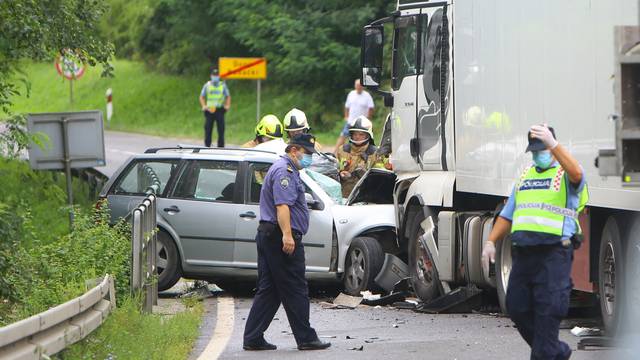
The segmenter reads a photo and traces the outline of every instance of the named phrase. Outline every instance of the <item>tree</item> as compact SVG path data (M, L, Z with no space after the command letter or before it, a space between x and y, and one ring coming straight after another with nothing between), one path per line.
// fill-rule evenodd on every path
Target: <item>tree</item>
M0 112L13 117L10 107L12 96L24 95L18 84L23 84L27 96L29 92L28 76L20 70L21 61L28 60L51 61L56 54L60 54L66 49L72 49L82 61L92 66L102 65L104 76L111 74L113 69L108 63L114 51L113 45L105 40L97 28L99 22L105 11L104 5L100 1L86 0L13 0L9 1L0 1ZM24 132L23 126L24 119L14 117L7 130L11 132ZM7 139L24 139L23 136L13 134L0 138L0 148L7 146L13 148L13 144L6 145Z

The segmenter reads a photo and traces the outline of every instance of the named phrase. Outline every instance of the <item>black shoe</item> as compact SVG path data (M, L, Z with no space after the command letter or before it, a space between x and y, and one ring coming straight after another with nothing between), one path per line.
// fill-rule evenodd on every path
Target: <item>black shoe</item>
M322 341L318 339L316 340L311 342L303 343L298 345L298 350L320 350L329 348L332 344L328 342L322 342Z
M253 351L272 350L276 350L277 346L266 341L261 342L263 343L244 343L243 345L243 349L249 351Z

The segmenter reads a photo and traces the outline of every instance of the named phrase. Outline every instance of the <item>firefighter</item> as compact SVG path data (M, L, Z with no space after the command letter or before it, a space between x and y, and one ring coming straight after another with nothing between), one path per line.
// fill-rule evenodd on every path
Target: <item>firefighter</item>
M545 125L533 125L529 131L527 152L532 152L533 164L525 169L515 186L505 206L498 217L482 252L483 265L487 271L490 263L495 261L495 242L511 233L513 264L507 288L506 303L508 313L523 338L531 348L531 359L568 359L572 352L567 344L559 340L559 323L567 313L572 282L570 277L574 247L579 246L581 232L578 221L578 215L588 200L584 171L575 158L556 139L554 129Z
M372 167L385 167L378 159L377 153L377 148L374 144L372 128L373 125L369 119L361 115L353 121L348 130L349 134L349 142L344 144L338 150L337 155L339 170L340 180L342 187L342 193L343 197L348 197L353 188L360 178Z
M276 115L270 114L267 115L263 116L256 126L255 131L255 138L252 140L242 145L243 148L251 148L255 147L260 144L274 140L278 140L282 141L283 133L283 127Z
M310 132L310 127L305 113L297 108L293 108L286 114L283 120L284 128L289 140L293 137L298 134L306 133ZM316 141L315 146L316 150L320 152L321 148L320 143Z

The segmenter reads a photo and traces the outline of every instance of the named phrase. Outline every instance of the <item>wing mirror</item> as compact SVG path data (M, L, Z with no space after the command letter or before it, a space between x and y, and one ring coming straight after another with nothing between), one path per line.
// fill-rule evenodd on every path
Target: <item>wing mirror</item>
M309 193L305 193L305 198L308 208L314 210L322 210L322 203L318 200L314 199L313 195Z
M361 70L362 68L361 84L366 87L376 88L380 85L382 72L383 60L383 25L368 25L363 29L361 49Z

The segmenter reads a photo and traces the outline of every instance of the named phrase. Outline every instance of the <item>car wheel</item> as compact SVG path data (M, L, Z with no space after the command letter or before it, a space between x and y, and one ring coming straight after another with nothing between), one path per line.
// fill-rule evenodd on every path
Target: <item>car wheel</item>
M158 273L158 291L167 290L177 283L181 276L182 272L178 251L174 242L170 235L163 231L158 231L157 236L157 257L156 261Z
M608 334L613 335L617 333L621 322L622 314L623 287L624 281L624 258L622 245L619 219L615 217L611 216L607 221L604 227L601 239L599 255L599 265L598 269L599 277L599 296L603 322L606 330Z
M427 247L423 245L420 239L424 234L421 224L425 218L421 211L416 217L412 224L408 244L408 263L412 286L417 296L425 303L435 299L439 293L439 281L437 272L434 264L432 255Z
M361 291L369 290L373 290L375 287L374 279L378 274L383 264L384 258L384 253L380 244L375 238L367 237L356 237L352 242L345 259L344 289L347 294L355 296L359 296Z
M506 304L506 297L510 273L512 268L512 246L511 237L507 236L496 243L496 261L495 265L496 277L496 285L499 304L501 310L503 314L508 314Z

